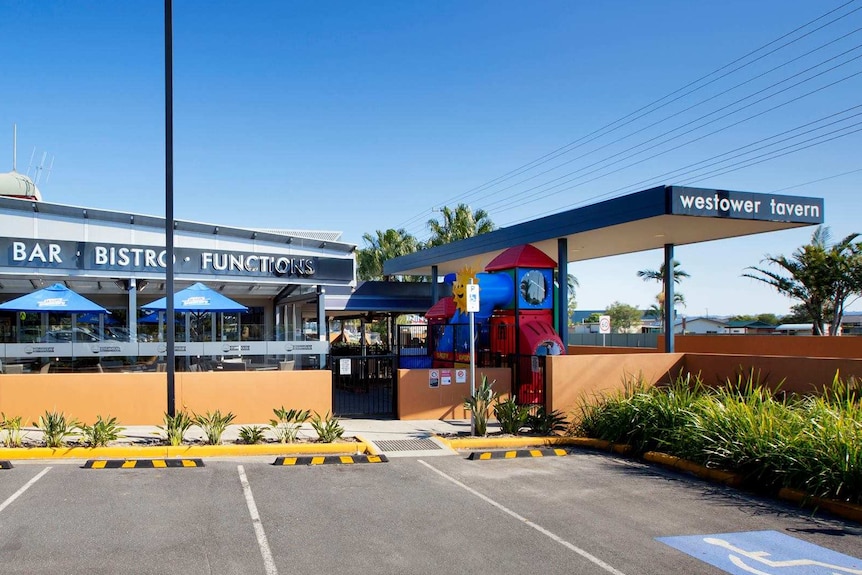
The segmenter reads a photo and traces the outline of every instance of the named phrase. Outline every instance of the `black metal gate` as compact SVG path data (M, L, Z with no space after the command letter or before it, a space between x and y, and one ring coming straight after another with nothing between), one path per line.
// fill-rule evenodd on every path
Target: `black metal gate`
M396 396L397 356L389 354L377 355L330 355L332 363L331 367L333 378L333 410L335 415L341 417L349 416L382 417L396 417Z

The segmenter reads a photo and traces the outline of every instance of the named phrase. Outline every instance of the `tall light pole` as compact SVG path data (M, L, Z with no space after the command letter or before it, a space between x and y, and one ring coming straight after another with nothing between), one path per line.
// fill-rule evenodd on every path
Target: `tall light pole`
M165 210L166 260L166 292L167 342L166 350L167 402L167 412L172 418L175 414L175 364L174 279L174 216L173 193L173 108L172 95L173 91L172 40L172 0L165 0L165 167L166 187L165 196L166 206Z

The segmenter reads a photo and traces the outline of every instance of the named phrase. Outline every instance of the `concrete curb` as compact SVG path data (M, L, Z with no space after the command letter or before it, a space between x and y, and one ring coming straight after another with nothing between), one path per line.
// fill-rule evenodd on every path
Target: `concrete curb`
M584 447L607 451L612 451L624 455L631 452L631 447L627 445L617 444L602 440L588 438L555 436L537 437L488 437L448 438L436 436L434 437L454 450L479 449L502 449L514 447L551 446L563 445Z
M365 445L365 450L361 452L370 455L380 455L381 452L377 446L373 442L368 440L364 436L357 434L354 436L356 440Z
M862 505L858 505L846 502L831 500L810 496L803 492L794 489L786 488L781 488L777 494L780 499L796 503L803 507L816 509L821 508L826 510L838 516L856 521L862 524Z
M368 452L368 444L362 441L347 443L316 443L233 445L192 445L170 446L128 446L48 448L44 447L28 448L0 448L0 459L11 460L61 459L140 458L186 458L271 455L278 456L313 454L360 454Z
M744 477L738 474L722 470L708 468L678 457L659 452L646 452L643 456L644 460L662 465L670 468L687 472L701 478L706 479L733 487L740 487L743 483Z

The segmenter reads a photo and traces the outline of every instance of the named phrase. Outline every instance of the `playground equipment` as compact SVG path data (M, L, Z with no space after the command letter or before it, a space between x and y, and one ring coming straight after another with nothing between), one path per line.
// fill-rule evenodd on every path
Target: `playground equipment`
M516 395L520 404L535 404L544 402L543 367L543 356L565 354L565 349L554 325L555 261L534 247L526 244L506 250L488 264L482 274L465 267L460 273L447 275L444 281L452 284L452 296L441 300L426 313L431 339L432 367L455 367L469 364L469 317L466 311L465 293L467 284L474 283L479 285L480 311L475 314L477 363L484 365L516 365Z

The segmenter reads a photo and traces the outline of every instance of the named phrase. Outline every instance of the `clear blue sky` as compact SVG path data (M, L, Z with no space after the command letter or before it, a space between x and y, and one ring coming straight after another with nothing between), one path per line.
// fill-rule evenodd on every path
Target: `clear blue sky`
M713 76L664 100L664 107L512 178L481 186L630 114L821 16L844 3L786 0L609 2L547 1L332 2L174 1L175 217L245 227L340 230L345 241L363 246L362 233L401 227L424 239L433 208L464 202L487 211L500 226L662 183L823 197L834 239L862 229L862 131L791 154L726 173L718 169L796 143L804 146L860 129L862 93L862 2L856 1ZM155 0L94 1L0 0L0 49L3 55L3 90L0 94L0 171L11 170L12 124L18 124L18 171L32 174L44 151L54 158L53 171L38 174L45 201L158 215L164 215L164 100L163 3ZM692 277L679 286L689 305L679 311L689 316L787 311L792 302L740 274L767 254L788 254L811 237L809 228L677 248L677 258ZM657 268L663 255L656 251L569 266L580 282L579 308L601 309L616 300L647 308L659 289L636 278L637 269ZM748 155L688 174L676 170L750 144ZM759 141L784 132L799 137L758 151Z

